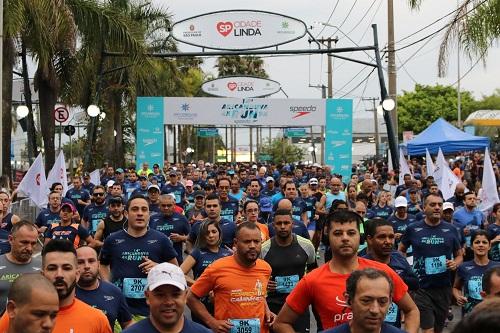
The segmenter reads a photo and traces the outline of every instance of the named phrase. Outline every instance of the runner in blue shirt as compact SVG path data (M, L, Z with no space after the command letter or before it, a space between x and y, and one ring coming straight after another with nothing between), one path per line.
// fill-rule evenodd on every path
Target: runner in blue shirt
M99 263L96 251L88 246L84 246L77 249L77 261L80 273L79 279L77 283L76 292L76 297L87 304L104 312L110 323L110 327L114 327L117 320L122 329L126 328L132 324L132 318L127 304L121 290L111 283L99 279Z
M230 180L227 178L222 178L218 180L218 191L221 208L221 212L220 214L221 218L228 220L236 224L237 219L239 215L239 202L230 196L229 197L230 184Z
M137 188L132 192L132 196L142 195L143 197L147 198L147 195L149 183L147 176L142 175L140 176L139 177L139 187Z
M411 245L413 249L413 267L419 277L420 288L415 294L415 302L419 308L421 321L420 327L424 330L439 332L443 330L445 321L448 314L448 309L451 304L451 273L462 263L463 259L458 233L453 225L441 220L443 200L439 195L431 194L425 199L424 206L425 219L414 223L408 226L399 246L399 250L405 254Z
M387 219L392 215L394 211L393 208L388 205L388 195L389 191L381 190L378 195L378 197L377 204L372 207L367 213L367 218L373 218L377 217Z
M49 195L49 201L48 208L42 210L38 215L36 219L36 225L39 229L39 232L44 232L47 226L60 221L61 196L60 192L51 191Z
M100 274L102 279L113 283L122 290L132 315L148 316L149 310L144 294L147 282L146 278L149 271L158 263L169 262L177 265L176 254L171 242L164 234L149 228L149 208L147 200L143 197L133 197L127 202L127 209L125 213L128 219L127 228L113 233L105 239L100 255Z
M78 212L79 216L82 216L84 208L90 204L90 195L88 191L82 188L82 184L81 180L79 176L74 176L72 180L73 188L67 191L65 197L72 200L74 205Z
M108 206L106 203L106 192L104 187L100 185L94 186L94 191L92 194L93 202L85 208L83 214L81 223L89 232L93 237L97 230L97 226L101 220L105 219L108 213Z
M183 260L183 244L187 241L190 230L190 226L186 217L180 214L175 212L175 200L173 196L164 194L160 198L160 205L161 213L152 216L150 222L150 228L159 231L168 237L173 242L173 246L177 254L177 260L180 265Z
M415 216L408 214L407 209L407 199L401 196L396 198L395 203L395 211L393 215L388 218L388 219L393 225L394 230L395 234L395 248L398 249L400 241L407 228L411 223L416 222ZM410 247L407 251L407 256L412 256L412 251Z
M161 189L161 194L167 194L172 193L176 196L175 197L176 204L182 208L184 208L185 202L185 194L186 192L184 186L180 183L179 183L177 178L177 174L175 170L171 170L169 173L169 182L164 185Z
M140 188L140 183L138 180L138 176L134 169L129 174L128 180L124 185L124 193L127 199L131 197L133 192L137 189Z
M453 215L453 223L462 230L464 237L465 235L466 247L468 248L470 247L471 233L474 230L481 229L485 221L485 217L480 210L476 208L477 206L477 201L475 192L470 191L464 195L464 206L456 210Z
M463 263L458 267L453 288L453 293L458 305L463 307L462 312L463 314L470 313L474 307L482 301L481 291L483 291L482 282L482 278L484 273L488 268L500 265L500 263L488 259L488 252L490 248L490 243L487 232L483 230L476 230L471 237L472 248L474 255L474 259Z

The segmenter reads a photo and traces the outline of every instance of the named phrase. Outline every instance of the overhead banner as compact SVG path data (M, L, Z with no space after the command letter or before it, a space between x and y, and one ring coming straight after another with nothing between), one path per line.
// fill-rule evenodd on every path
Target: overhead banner
M279 83L272 80L249 76L230 76L216 79L205 82L201 87L202 91L203 91L214 96L225 97L244 98L268 96L280 91L281 87Z
M249 50L266 48L283 44L302 38L306 33L307 29L306 24L302 21L288 16L270 12L250 10L228 10L209 13L185 19L175 23L172 27L171 32L171 36L178 41L200 47L221 50Z
M325 163L331 167L332 173L341 174L345 183L349 180L352 170L352 132L353 110L353 103L351 99L326 99L325 147Z
M137 132L136 143L136 158L137 168L139 169L143 162L148 162L150 166L157 162L159 165L163 165L164 159L164 152L163 148L164 144L164 99L161 97L141 97L137 99L137 107L136 128Z
M231 98L174 97L165 97L163 102L164 106L164 124L209 125L249 125L256 126L263 125L300 127L301 126L324 125L325 117L325 100L317 99L282 99L248 98L243 99Z

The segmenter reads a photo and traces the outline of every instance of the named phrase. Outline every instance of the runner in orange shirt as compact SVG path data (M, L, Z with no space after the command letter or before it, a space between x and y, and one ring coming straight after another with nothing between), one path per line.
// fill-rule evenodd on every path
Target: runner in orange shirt
M55 239L48 242L45 246L42 252L43 274L55 287L59 298L59 312L57 313L56 322L52 333L111 333L112 331L108 321L103 312L90 306L75 298L75 287L80 274L78 270L76 255L76 251L72 243L68 240ZM4 333L9 325L9 316L5 312L0 321L0 333Z
M271 266L259 258L262 240L260 231L255 223L245 222L237 226L235 245L236 250L234 255L217 260L210 265L193 285L188 295L188 307L216 333L240 332L253 333L268 333L270 326L274 323L275 315L269 309L266 302L267 286L271 273ZM214 294L215 316L211 315L199 299L207 295L211 290Z
M343 210L334 212L327 217L328 234L332 252L332 259L319 268L304 276L298 283L287 298L285 304L279 314L273 329L276 333L290 333L294 332L292 324L307 310L311 304L318 315L318 330L324 330L338 326L352 319L352 314L345 298L346 282L352 271L368 268L374 268L386 272L394 284L393 300L403 312L405 316L405 330L411 333L417 333L419 325L419 313L418 309L407 292L408 288L399 276L387 265L370 260L358 257L357 254L360 242L360 236L359 227L362 221L361 217L354 212Z

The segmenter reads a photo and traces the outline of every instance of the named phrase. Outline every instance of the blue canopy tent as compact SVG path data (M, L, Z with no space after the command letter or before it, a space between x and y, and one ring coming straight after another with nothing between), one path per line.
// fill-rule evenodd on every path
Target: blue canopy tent
M436 155L440 147L444 154L463 151L482 150L489 146L489 139L486 137L475 136L464 132L455 127L443 119L439 118L427 128L415 137L414 139L400 145L408 155L425 155L427 148L431 154Z

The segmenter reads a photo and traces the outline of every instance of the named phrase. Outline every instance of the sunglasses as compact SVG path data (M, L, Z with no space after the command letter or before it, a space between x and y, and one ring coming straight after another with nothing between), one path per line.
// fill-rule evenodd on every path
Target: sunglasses
M104 196L104 193L94 193L93 196Z

